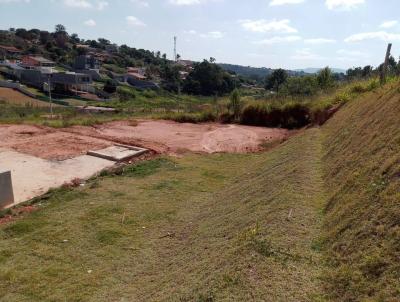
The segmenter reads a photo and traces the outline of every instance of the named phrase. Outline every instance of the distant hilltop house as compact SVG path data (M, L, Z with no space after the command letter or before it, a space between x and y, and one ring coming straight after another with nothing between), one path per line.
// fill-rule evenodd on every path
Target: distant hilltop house
M146 68L140 67L128 67L126 73L124 74L116 74L111 72L109 73L111 77L120 82L123 82L128 84L138 89L157 89L159 88L157 84L151 81L149 81L146 75Z
M52 68L56 66L56 63L41 56L32 56L28 55L22 57L22 63L20 64L26 68L32 68L43 67Z
M88 85L92 84L92 76L84 73L70 72L57 72L53 69L56 65L56 63L43 57L27 55L22 57L22 61L20 64L16 64L8 62L5 62L1 65L6 68L3 72L7 77L33 87L44 90L48 90L48 82L51 86L51 89L71 93L77 93L81 91L85 92L94 90Z
M5 60L6 58L19 59L22 52L22 51L14 47L10 46L8 46L0 45L0 57L1 57Z
M41 56L35 56L25 55L27 56L23 56L21 62L21 66L25 68L26 69L31 69L40 70L41 72L48 73L52 73L53 69L56 65L56 63Z
M180 77L183 81L184 80L188 77L189 73L190 72L184 71L179 71Z
M51 74L51 82L54 86L54 89L58 90L67 91L74 91L72 92L81 91L88 91L88 85L92 83L92 78L88 75L80 73L72 72L60 72Z
M179 60L175 63L177 64L184 67L186 70L190 70L193 69L194 62L190 60Z
M100 67L100 63L98 59L95 56L91 55L81 55L77 57L76 58L74 64L74 70L79 73L83 73L89 75L95 80L100 80L101 76L99 72Z
M147 79L146 73L146 69L141 67L128 67L127 70L126 79L132 78L136 80L143 81Z
M100 65L99 60L92 55L81 55L75 58L74 68L80 70L88 70L93 69L98 70L100 69Z

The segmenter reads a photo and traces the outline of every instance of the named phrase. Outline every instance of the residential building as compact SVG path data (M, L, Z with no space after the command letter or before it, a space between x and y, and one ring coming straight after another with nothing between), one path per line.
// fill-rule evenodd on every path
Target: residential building
M100 65L99 60L96 59L95 56L91 55L81 55L77 57L76 56L74 67L77 70L89 70L93 69L98 70L100 69Z
M193 64L194 62L190 60L179 60L178 59L177 64L186 68L192 68L193 66Z
M56 63L43 57L39 56L31 56L27 55L29 56L23 56L22 59L22 63L21 65L26 68L52 68L56 66Z
M142 67L128 67L127 70L128 73L135 73L139 74L143 76L145 76L146 72L146 68Z
M146 76L136 72L128 72L125 76L126 79L132 78L136 80L143 81L147 79L147 77Z
M4 60L9 59L18 59L20 56L22 52L22 51L14 47L10 46L8 46L0 45L0 58L3 58Z
M81 91L88 91L88 85L92 84L92 79L90 75L80 73L70 72L60 72L51 74L51 82L54 89L58 90L74 92Z

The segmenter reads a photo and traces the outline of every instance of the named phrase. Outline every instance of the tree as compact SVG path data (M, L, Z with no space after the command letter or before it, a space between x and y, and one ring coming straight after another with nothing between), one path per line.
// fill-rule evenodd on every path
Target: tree
M294 96L310 96L316 93L318 88L317 80L315 75L309 75L311 76L306 76L292 77L288 78L288 79L281 89L281 93Z
M372 66L368 65L364 67L362 71L362 76L363 78L367 78L372 74L373 68Z
M221 95L226 93L230 93L235 87L235 80L233 76L224 71L221 67L206 60L202 61L204 62L194 64L193 69L189 75L186 79L184 83L184 91L190 94L196 94L200 95L211 96L216 94Z
M230 100L229 107L233 110L234 118L236 119L239 117L241 108L241 99L240 92L238 89L234 89L231 94L230 96Z
M333 75L331 70L329 67L325 67L325 68L319 71L317 77L317 81L320 88L325 89L332 87L334 81L333 79Z
M113 80L107 80L104 86L103 90L108 93L115 93L117 89L117 83Z
M280 87L287 81L288 77L288 75L286 71L282 69L276 69L278 70L274 70L271 75L268 76L267 75L265 88L269 90L273 89L277 91L275 92L279 92Z
M55 27L55 32L59 33L60 32L66 32L66 28L65 26L61 24L57 24Z
M74 33L72 35L71 33L70 39L75 43L80 43L80 39L78 35L79 34Z

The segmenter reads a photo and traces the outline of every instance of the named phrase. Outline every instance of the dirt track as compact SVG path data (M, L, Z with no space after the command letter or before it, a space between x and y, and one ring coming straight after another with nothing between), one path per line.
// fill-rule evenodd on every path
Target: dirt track
M47 159L61 160L85 154L89 150L101 149L111 145L115 142L141 146L151 149L159 153L172 154L178 154L186 151L212 153L217 152L254 152L260 150L260 144L264 142L284 139L289 135L288 130L253 127L237 125L205 124L181 124L169 121L151 120L140 120L137 126L133 126L128 122L113 122L94 127L86 127L78 126L61 129L57 129L28 125L0 125L0 148L5 148Z

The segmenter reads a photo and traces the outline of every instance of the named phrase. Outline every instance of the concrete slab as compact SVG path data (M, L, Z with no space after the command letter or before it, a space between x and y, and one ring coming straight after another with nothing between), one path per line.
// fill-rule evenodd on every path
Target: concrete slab
M13 187L12 184L11 171L0 171L0 209L2 209L14 203Z
M89 178L105 168L113 166L116 162L85 155L62 161L52 161L39 158L29 155L5 149L0 149L0 166L5 169L11 171L12 181L14 189L14 205L46 193L49 189L58 187L76 178L83 179Z
M133 146L121 145L117 144L104 149L93 151L88 151L87 153L88 155L101 158L118 162L126 160L130 160L128 159L139 156L143 154L149 150L146 149Z

